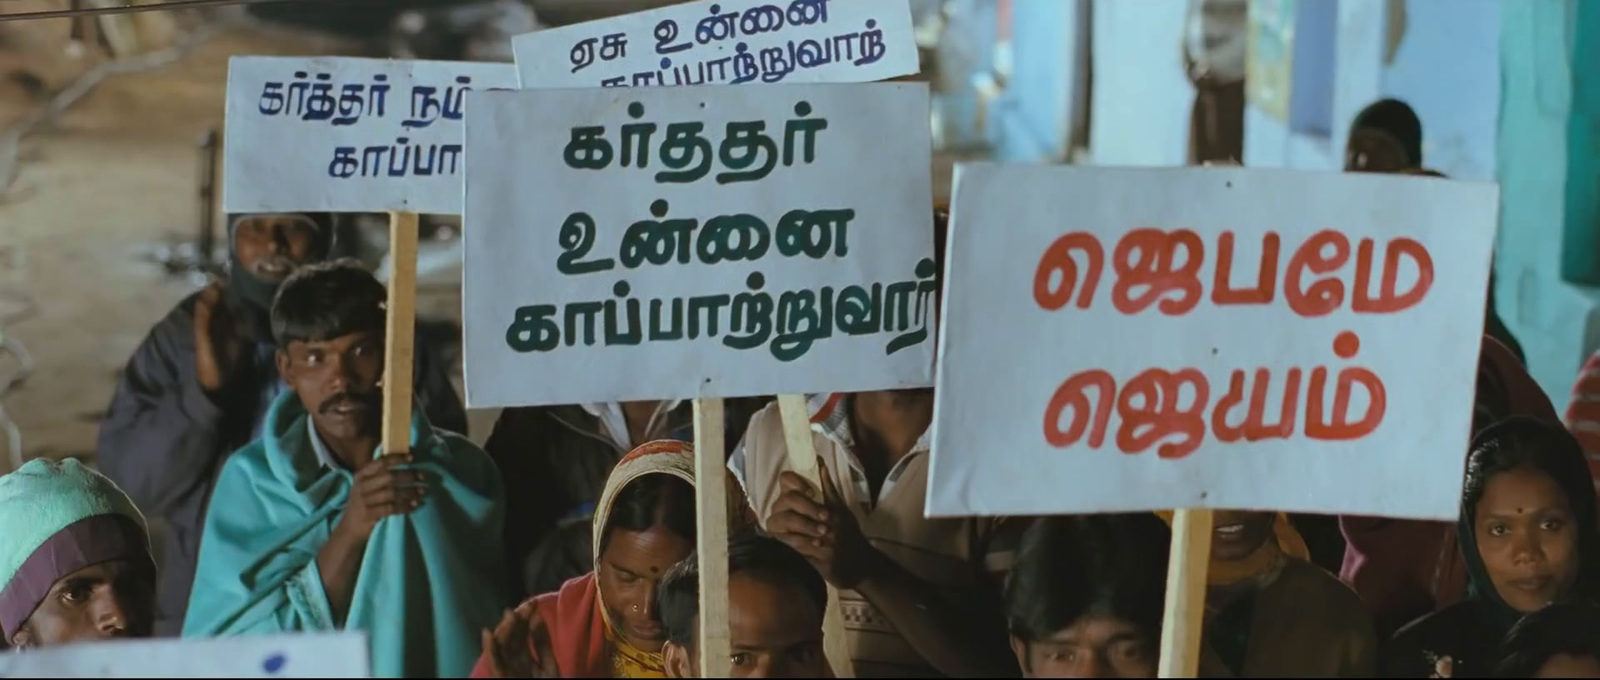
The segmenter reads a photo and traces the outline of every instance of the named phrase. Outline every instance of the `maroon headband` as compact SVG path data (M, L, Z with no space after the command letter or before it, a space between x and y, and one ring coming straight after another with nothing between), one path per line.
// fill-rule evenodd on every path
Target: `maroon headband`
M25 561L0 591L0 631L8 641L31 616L47 595L57 580L86 567L118 559L145 560L154 568L145 532L135 520L123 514L103 514L82 519L58 531L40 545Z

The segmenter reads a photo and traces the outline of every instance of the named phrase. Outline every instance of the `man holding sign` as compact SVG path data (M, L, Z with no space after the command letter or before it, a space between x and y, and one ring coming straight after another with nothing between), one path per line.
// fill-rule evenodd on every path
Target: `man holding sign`
M152 328L125 368L99 434L96 458L107 476L124 488L145 513L165 520L169 532L164 546L156 628L157 636L178 635L189 598L205 513L220 469L228 455L258 437L270 403L285 388L277 372L269 312L277 289L296 268L327 259L335 249L334 217L325 213L234 214L230 226L230 255L227 279L188 297ZM464 432L466 419L437 345L421 344L416 368L418 400L441 428Z
M379 455L382 375L385 349L385 288L355 263L337 262L303 269L286 281L273 307L272 328L279 345L276 363L291 391L273 400L261 439L229 458L217 485L218 502L207 519L191 607L183 631L190 636L362 629L371 635L374 673L379 676L457 676L469 670L478 652L477 630L493 621L504 603L499 538L503 495L498 474L488 457L463 437L433 428L421 412L414 413L410 452L396 457Z

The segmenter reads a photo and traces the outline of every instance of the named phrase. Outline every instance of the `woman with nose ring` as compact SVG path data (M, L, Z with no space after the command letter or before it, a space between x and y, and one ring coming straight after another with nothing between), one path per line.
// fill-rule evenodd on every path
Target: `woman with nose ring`
M589 677L666 678L663 650L667 636L656 612L656 590L669 568L689 555L695 546L696 530L693 449L689 443L657 440L638 447L619 462L608 479L593 518L594 571L565 583L557 592L540 595L507 612L495 629L482 631L484 653L473 672L472 677Z

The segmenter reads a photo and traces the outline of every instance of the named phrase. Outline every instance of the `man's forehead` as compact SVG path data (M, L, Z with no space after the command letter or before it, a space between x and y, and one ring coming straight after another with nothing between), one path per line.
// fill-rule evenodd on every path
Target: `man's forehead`
M236 224L243 225L248 224L258 226L285 226L290 224L299 223L316 229L318 224L311 216L301 213L259 213L244 215L236 219Z
M368 341L381 339L383 334L382 329L370 329L352 332L330 338L306 340L292 340L289 344L291 349L298 347L304 349L318 349L334 347L344 347Z
M736 573L730 579L729 617L731 642L735 648L762 649L784 648L822 638L822 612L801 588L788 584L777 583L767 578L753 578Z
M1137 624L1117 617L1100 614L1085 614L1071 625L1035 642L1042 644L1096 644L1115 639L1139 636L1141 630Z

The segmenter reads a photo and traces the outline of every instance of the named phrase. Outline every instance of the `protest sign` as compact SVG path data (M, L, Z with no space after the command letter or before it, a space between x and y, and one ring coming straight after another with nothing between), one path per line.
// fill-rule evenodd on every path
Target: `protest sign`
M919 61L909 0L707 0L517 36L512 43L522 88L554 88L772 83L869 82L918 73Z
M1392 176L1233 169L1112 169L975 166L959 169L945 290L928 514L933 515L1016 515L1220 508L1453 519L1457 513L1473 400L1498 193L1492 185Z
M465 368L468 403L480 407L903 388L931 385L932 325L936 287L932 243L928 93L920 82L759 88L641 88L472 93L468 104L464 266Z
M333 212L397 211L460 214L463 103L467 92L474 89L515 89L515 68L509 64L383 60L324 57L236 57L230 60L226 117L224 207L228 212L328 211Z
M369 651L364 632L307 635L251 636L197 639L125 640L68 645L0 655L0 677L138 678L143 677L222 678L364 678L370 676Z

